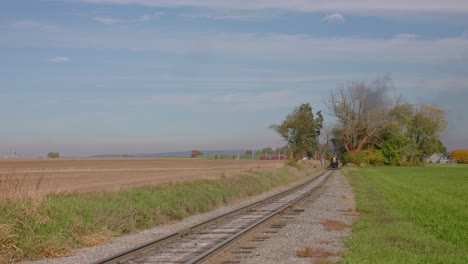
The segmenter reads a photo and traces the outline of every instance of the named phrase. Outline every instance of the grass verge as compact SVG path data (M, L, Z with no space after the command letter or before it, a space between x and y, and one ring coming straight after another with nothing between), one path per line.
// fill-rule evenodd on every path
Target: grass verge
M360 218L352 225L353 234L346 242L351 251L339 263L468 263L468 171L466 167L456 167L435 167L413 168L394 167L376 168L349 168L345 169L349 179L355 190L356 209L360 214Z
M275 187L299 180L312 171L312 166L302 165L302 169L285 167L271 171L258 171L252 170L236 176L229 177L223 176L215 180L204 179L191 182L181 182L135 188L116 192L102 192L82 194L77 193L56 195L46 195L39 198L30 197L0 200L0 263L10 263L16 261L62 256L68 254L79 247L103 244L111 238L185 218L191 215L209 211L218 206L231 203L243 198L259 194Z

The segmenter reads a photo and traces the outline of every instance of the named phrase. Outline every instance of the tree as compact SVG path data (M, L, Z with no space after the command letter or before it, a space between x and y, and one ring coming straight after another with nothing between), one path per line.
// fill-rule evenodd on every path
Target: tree
M445 130L447 123L445 119L445 112L437 108L422 104L415 104L410 106L412 113L412 117L408 127L408 137L417 145L419 152L419 158L421 159L436 152L441 152L446 153L446 149L440 141L440 133Z
M48 158L60 158L60 156L59 152L49 152L48 154Z
M391 101L386 97L386 92L391 82L391 78L386 77L375 80L371 85L360 82L353 82L342 85L331 91L329 96L325 103L331 115L337 118L338 125L333 131L335 142L347 152L357 152L364 148L366 145L371 144L379 143L379 133L389 121L389 112L392 107Z
M200 155L203 155L203 152L199 150L192 150L191 157L191 158L195 158Z
M440 133L445 130L447 124L444 111L437 108L422 104L402 104L391 110L392 123L392 131L386 128L386 134L383 134L383 138L388 141L397 141L401 149L401 154L408 162L413 163L419 162L425 157L429 156L434 153L447 153L446 149L440 140Z
M246 150L244 154L247 155L252 155L252 150Z
M393 108L390 113L391 120L380 133L380 137L383 142L379 146L384 156L384 164L402 165L405 160L410 163L417 163L423 160L423 158L429 156L434 153L441 153L446 154L447 152L445 147L440 140L440 133L446 128L445 114L442 110L422 104L402 104Z
M323 122L323 117L320 111L316 112L316 116L315 118L310 105L311 104L308 103L302 104L294 109L291 113L287 115L285 120L280 125L274 124L270 126L270 127L282 136L287 143L293 154L294 159L308 152L314 153L317 149L317 138L319 137Z
M273 149L270 147L266 147L268 148L264 148L262 151L262 153L268 154L272 154L273 153Z
M468 149L457 149L450 152L450 158L455 161L459 163L468 163Z
M330 148L330 143L332 139L333 132L333 128L328 125L322 126L322 130L319 137L318 138L318 152L320 156L321 166L323 169L325 166L325 157L328 153Z

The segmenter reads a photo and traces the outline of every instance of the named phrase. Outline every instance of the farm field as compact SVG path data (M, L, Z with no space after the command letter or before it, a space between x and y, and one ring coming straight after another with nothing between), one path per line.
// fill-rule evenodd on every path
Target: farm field
M356 209L359 213L360 217L353 226L353 235L346 240L350 251L339 263L468 263L468 166L432 166L411 168L395 167L363 168L345 168L356 195Z
M132 187L153 184L158 184L173 181L184 181L205 178L216 178L222 175L230 175L253 169L260 170L283 167L284 161L235 160L224 160L177 158L110 158L106 159L88 158L74 159L62 158L60 159L8 159L0 160L0 179L4 179L21 181L21 188L26 192L32 191L42 193L71 192L88 192L104 190L117 190L124 187Z
M64 256L83 246L102 245L112 238L182 219L194 214L206 212L214 209L301 179L318 170L313 163L302 163L297 167L286 167L283 161L256 161L185 159L161 159L131 160L127 159L89 160L53 160L16 161L15 172L10 171L4 160L0 182L0 264L20 261ZM46 193L41 181L37 192L23 193L19 189L28 183L37 184L37 175L42 175L43 181L60 180L62 190L78 190L71 193ZM85 180L91 183L98 183L89 188L85 187ZM90 191L96 188L102 190L115 189L115 191ZM145 186L130 188L121 188L140 184ZM100 180L101 173L107 176L105 181ZM148 173L148 178L143 177L139 172ZM74 186L79 182L79 189ZM57 177L63 174L63 178Z

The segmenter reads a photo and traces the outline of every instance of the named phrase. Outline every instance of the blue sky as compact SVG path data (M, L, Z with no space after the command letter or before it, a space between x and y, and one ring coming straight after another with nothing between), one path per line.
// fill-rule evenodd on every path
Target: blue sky
M327 112L323 102L331 89L349 81L371 81L380 76L391 75L393 82L392 95L401 94L408 102L429 104L445 110L449 128L441 135L448 150L468 147L468 1L314 1L246 0L230 1L196 0L44 0L28 1L0 1L0 98L1 124L0 155L15 150L22 157L46 156L49 151L58 151L63 156L85 156L102 153L146 153L200 149L259 149L285 145L268 126L282 121L292 109L302 103L310 103L315 111ZM332 117L325 115L327 121L332 123Z

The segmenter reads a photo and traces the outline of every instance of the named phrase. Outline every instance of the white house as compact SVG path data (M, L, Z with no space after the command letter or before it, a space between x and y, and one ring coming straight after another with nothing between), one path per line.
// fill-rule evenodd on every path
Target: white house
M435 163L451 163L451 159L445 155L441 153L435 153L430 156L430 157L426 159L426 162Z

